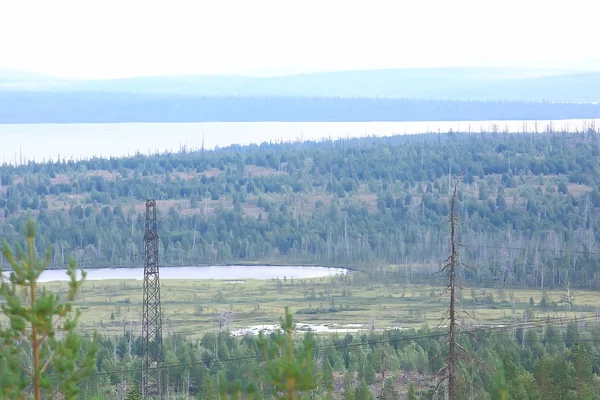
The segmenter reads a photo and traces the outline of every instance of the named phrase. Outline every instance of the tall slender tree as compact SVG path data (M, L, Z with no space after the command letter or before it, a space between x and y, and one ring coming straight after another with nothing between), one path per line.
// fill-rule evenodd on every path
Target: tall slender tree
M266 381L274 386L275 398L283 400L300 400L309 397L310 393L320 385L320 375L314 370L312 357L314 344L312 335L306 334L302 343L295 351L294 346L293 332L295 327L292 314L286 305L284 315L281 319L281 328L274 336L274 340L270 340L261 332L259 338L259 344L265 360L266 368Z
M458 297L458 268L460 264L458 251L457 228L456 205L458 186L461 181L457 178L451 199L450 212L450 249L451 251L441 272L449 272L449 282L444 294L449 292L448 325L448 333L446 341L448 346L448 351L447 362L437 373L438 379L438 383L435 388L436 392L443 382L447 382L447 391L449 400L456 400L456 394L457 366L461 355L468 354L465 348L460 345L457 341L457 336L459 328L459 322L457 316L457 311L461 307Z
M84 353L81 349L81 336L75 332L80 314L78 309L74 309L72 303L85 278L85 271L81 270L81 279L77 278L78 269L74 260L70 259L66 271L69 277L67 294L63 297L59 294L38 285L39 278L52 261L50 245L42 260L38 254L35 246L36 226L32 219L28 218L25 228L26 250L18 245L15 254L4 240L1 251L12 270L8 278L2 276L0 270L0 297L4 302L1 308L4 315L9 321L6 327L0 329L0 356L5 368L2 375L12 375L13 379L5 386L1 388L5 398L27 398L29 387L33 392L33 397L37 400L62 396L66 399L76 399L79 392L78 383L89 376L94 368L97 348L94 334L94 345ZM30 362L23 362L19 355L25 352L30 358Z

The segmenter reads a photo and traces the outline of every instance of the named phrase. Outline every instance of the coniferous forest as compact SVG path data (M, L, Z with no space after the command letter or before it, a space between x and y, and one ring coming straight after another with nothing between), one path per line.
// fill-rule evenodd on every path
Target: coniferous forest
M448 253L449 194L455 178L461 178L457 202L464 262L475 267L467 273L466 279L488 284L561 286L567 278L580 287L597 288L600 283L595 254L600 202L600 182L598 178L599 141L595 133L569 133L549 132L541 134L489 133L465 134L457 133L282 144L266 144L213 150L124 158L53 162L1 167L0 207L3 211L1 233L10 242L18 237L27 215L33 215L38 224L39 246L53 245L52 267L64 267L67 252L74 255L81 266L139 266L144 224L144 199L158 199L161 265L222 264L256 262L362 266L380 262L399 265L420 264L424 274L437 270L441 255Z
M161 266L240 264L338 265L353 268L352 275L331 278L333 286L412 285L446 286L446 275L439 273L451 252L450 221L452 190L457 185L455 205L461 266L459 281L473 288L552 290L567 291L560 303L552 304L546 295L523 306L523 316L514 316L515 302L494 303L494 307L512 307L514 319L510 325L464 326L456 338L464 351L457 361L456 399L600 399L600 326L597 317L549 319L535 316L546 309L594 312L593 306L582 309L572 291L592 293L600 288L597 245L600 199L599 134L592 129L577 133L547 131L539 134L493 133L455 133L257 145L124 158L52 162L0 167L0 235L5 241L1 268L13 270L21 279L3 280L1 297L19 296L11 287L33 279L17 266L33 252L16 260L7 249L22 243L23 232L33 239L30 217L36 224L35 247L48 250L46 268L70 267L141 266L145 199L158 199ZM233 399L443 399L445 388L434 390L448 357L446 324L329 335L292 332L298 311L285 309L280 332L237 337L223 329L197 337L175 334L164 336L164 398ZM141 375L141 338L124 329L118 337L66 334L67 343L86 350L92 361L75 361L75 355L51 340L64 364L49 364L46 392L60 383L67 365L85 365L86 375L62 391L74 398L136 399ZM39 322L10 302L3 304L3 312L21 322L0 327L0 385L6 398L26 398L33 390L24 372L37 352L17 335L27 335L22 321ZM41 308L32 308L31 315L46 312L61 301L71 301L79 287L73 280L73 292L64 292ZM462 307L478 306L474 294L470 300L461 295ZM65 324L61 330L77 332L74 325ZM10 397L16 387L23 397ZM286 281L282 291L295 285Z

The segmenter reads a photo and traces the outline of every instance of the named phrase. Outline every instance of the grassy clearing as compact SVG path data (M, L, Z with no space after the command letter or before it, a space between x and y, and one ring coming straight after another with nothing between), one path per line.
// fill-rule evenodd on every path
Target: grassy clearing
M163 280L161 294L165 335L176 332L188 336L198 336L217 330L217 314L228 310L232 311L230 330L252 326L277 324L285 306L289 305L299 324L323 325L344 332L359 328L367 330L373 325L375 329L420 327L425 323L434 328L447 308L447 297L440 297L443 288L424 285L412 285L408 286L373 284L359 286L348 279L337 276L303 280L241 280L229 281L207 280ZM568 311L561 305L543 311L539 306L543 292L532 289L522 290L464 289L462 300L474 318L475 324L504 324L523 316L523 310L532 308L536 319L548 316L554 318L590 317L595 315L595 307L600 307L600 295L596 292L575 292L575 311ZM142 282L133 280L86 281L76 304L82 308L81 329L88 332L97 329L104 334L120 334L129 329L135 334L139 333L142 308ZM54 290L66 291L66 283L54 282L43 285ZM558 302L563 291L547 291L549 302ZM530 298L534 300L534 307L529 306Z

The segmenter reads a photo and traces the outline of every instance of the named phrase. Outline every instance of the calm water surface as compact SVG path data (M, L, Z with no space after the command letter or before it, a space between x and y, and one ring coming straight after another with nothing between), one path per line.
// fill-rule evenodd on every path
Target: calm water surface
M582 120L532 121L494 121L410 122L262 122L208 123L116 123L78 124L0 124L0 162L18 163L28 160L42 161L52 159L87 159L95 156L118 157L140 153L145 154L168 151L178 151L183 145L190 149L201 149L203 138L206 150L233 144L249 144L273 141L316 140L371 136L389 136L399 134L414 134L432 132L464 131L469 132L492 131L495 124L499 131L522 132L544 131L547 126L552 126L554 130L584 130L593 125L600 128L600 119Z
M160 271L160 279L204 280L208 279L225 280L233 280L256 279L263 280L280 278L297 279L313 278L345 274L348 270L340 268L289 266L212 266L210 267L163 267ZM139 280L143 279L143 268L100 268L87 270L86 280ZM66 281L68 278L64 270L46 270L40 277L40 282L61 281Z

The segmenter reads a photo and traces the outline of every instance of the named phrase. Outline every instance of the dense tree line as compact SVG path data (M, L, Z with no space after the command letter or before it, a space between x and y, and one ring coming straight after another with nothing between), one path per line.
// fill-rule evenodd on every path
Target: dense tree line
M286 307L280 331L262 334L257 338L249 334L239 338L233 336L221 325L212 333L195 340L175 333L164 338L164 355L161 371L167 398L230 399L296 399L298 393L312 399L400 399L402 390L407 389L406 399L444 399L443 390L435 392L433 386L447 350L444 329L433 330L426 326L417 330L394 329L342 335L318 336L310 332L297 337L292 315ZM11 320L0 325L0 395L4 398L26 398L30 392L40 399L49 392L66 398L125 399L138 398L141 369L142 343L130 330L117 337L82 337L76 331L79 312L70 305L84 281L76 278L77 265L72 258L69 263L70 281L67 292L39 290L36 279L52 262L52 242L44 258L39 257L35 248L36 226L28 219L25 229L27 247L25 253L17 246L17 258L4 241L2 251L13 270L9 278L0 280L0 294L3 316ZM537 305L531 298L522 318L515 317L509 326L482 327L470 326L463 321L458 341L470 357L461 360L456 382L456 398L535 400L591 400L600 397L600 324L597 316L564 320L535 318L536 309L549 307L545 295ZM352 276L341 276L334 279L366 281L383 278L373 269L367 269ZM567 287L567 303L572 306Z
M346 122L379 121L463 121L588 119L600 117L600 105L595 103L573 103L506 101L459 101L424 99L412 99L364 97L360 98L323 97L243 96L193 96L128 93L71 93L0 91L0 123L96 123L131 122L261 122L268 121L291 122Z
M459 339L473 357L462 364L457 382L457 398L532 400L596 399L600 394L598 375L600 371L600 331L595 323L584 320L561 326L539 320L537 324L507 329L473 331L474 335L462 334ZM361 400L378 398L393 400L407 398L407 390L412 382L414 399L442 399L443 390L438 393L439 397L433 395L437 372L442 365L442 359L436 356L444 351L443 334L425 327L418 330L398 330L315 337L314 333L296 334L294 347L299 348L307 337L314 342L312 367L319 377L312 395L314 399L344 399ZM234 337L226 332L207 334L197 341L176 334L164 339L164 378L169 398L193 398L213 400L223 393L229 398L251 398L270 399L274 389L266 380L264 359L257 336ZM140 338L126 331L121 337L100 337L98 356L91 376L79 384L82 398L122 399L132 385L138 387L141 380L141 366L142 346Z
M127 266L139 265L144 224L143 201L150 197L158 198L161 242L160 252L162 265L217 264L250 261L331 264L366 266L379 262L423 267L405 269L403 274L428 274L436 270L447 251L448 185L459 174L463 181L458 194L457 211L461 221L459 237L465 262L475 267L465 276L484 285L509 284L534 285L542 288L563 285L568 281L595 289L600 283L596 250L600 188L598 168L599 145L595 132L583 133L546 132L541 134L490 133L462 134L456 133L347 140L238 146L210 151L186 151L170 154L81 161L60 161L0 167L0 209L5 210L0 233L12 241L29 213L34 215L39 225L40 245L53 245L53 267L63 266L67 252L73 252L84 267L107 265Z
M176 333L164 337L160 369L162 398L215 400L220 399L290 399L397 400L403 398L440 400L444 398L444 386L434 386L447 349L444 329L432 330L426 325L419 329L375 331L342 335L316 335L310 331L302 334L296 330L293 315L286 306L279 329L258 335L231 336L226 324L196 340ZM48 267L50 256L40 260L34 247L35 227L29 220L26 231L27 251L16 258L5 242L2 253L10 260L14 273L0 284L3 317L10 319L0 326L0 398L24 399L33 393L37 399L56 396L68 399L138 399L142 372L143 344L141 338L125 328L120 336L83 336L77 332L77 321L81 311L72 309L72 302L83 281L76 278L76 264L71 260L69 294L36 289L38 273ZM457 339L470 357L462 359L456 381L456 399L591 400L600 397L600 325L597 318L584 318L558 321L535 318L537 307L545 307L542 300L538 306L531 301L523 318L516 318L512 325L480 328L464 326ZM56 318L64 320L64 324L55 322Z

